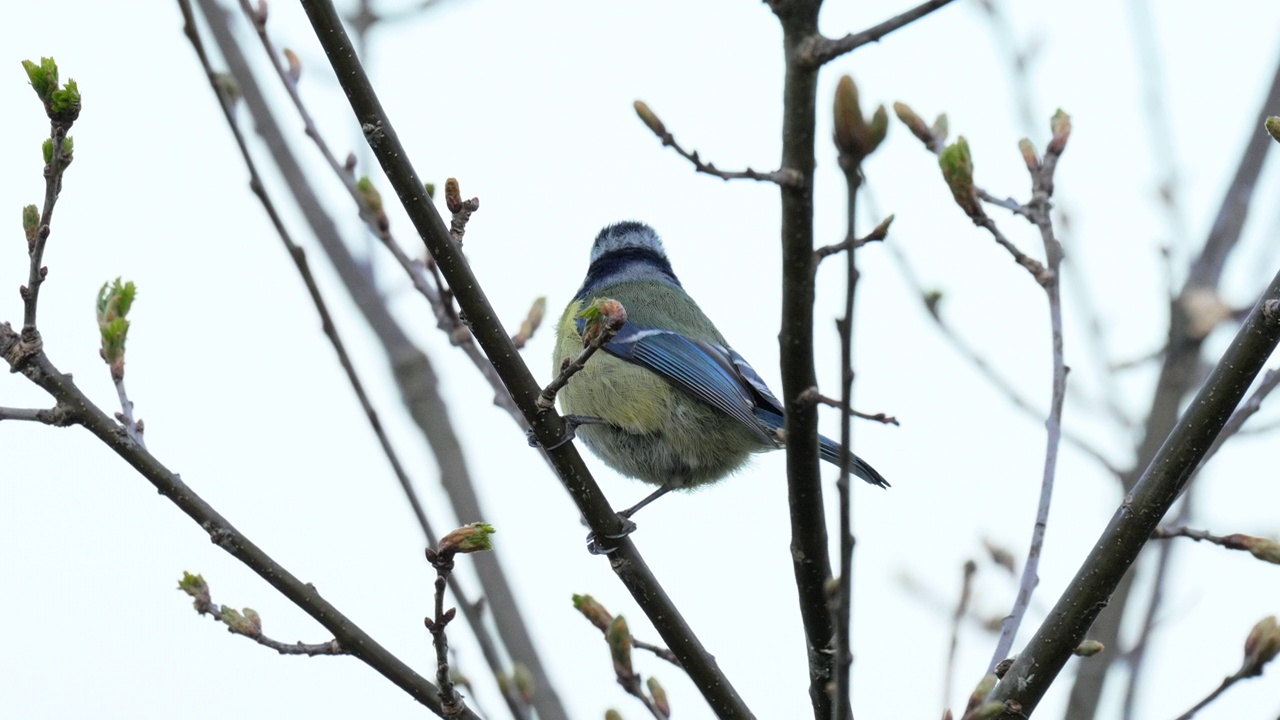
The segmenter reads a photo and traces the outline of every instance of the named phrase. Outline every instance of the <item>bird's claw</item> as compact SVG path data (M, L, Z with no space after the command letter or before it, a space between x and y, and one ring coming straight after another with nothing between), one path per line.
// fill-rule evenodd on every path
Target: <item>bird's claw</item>
M588 551L594 555L608 555L616 549L616 543L602 541L593 531L586 538ZM620 531L615 534L608 534L604 536L607 540L615 541L626 537L637 529L637 525L624 513L619 513L618 516L622 523Z

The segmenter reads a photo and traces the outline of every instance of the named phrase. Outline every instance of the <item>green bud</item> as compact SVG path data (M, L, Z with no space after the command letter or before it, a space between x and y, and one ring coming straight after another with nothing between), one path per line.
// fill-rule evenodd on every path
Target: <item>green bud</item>
M848 74L839 79L834 98L834 133L836 146L842 154L858 156L865 155L864 150L866 142L867 129L860 106L859 93L856 84Z
M24 207L22 213L22 223L28 246L32 246L36 241L38 234L40 223L40 215L38 207L32 203Z
M356 183L356 190L365 203L369 211L372 215L375 223L379 229L384 232L389 229L389 219L385 211L383 201L379 192L368 176L361 176Z
M1053 136L1046 149L1046 154L1059 155L1063 152L1072 129L1070 116L1059 108L1050 119L1050 125Z
M575 608L581 613L595 626L603 632L607 632L613 620L613 616L592 596L588 594L584 595L573 594L572 599Z
M993 673L989 673L982 678L971 693L966 708L966 716L985 701L987 697L995 687L998 680L997 675Z
M611 337L624 325L627 319L627 313L624 306L618 301L608 298L598 298L579 312L578 317L585 319L586 323L583 333L583 346L587 347L602 336Z
M623 720L621 713L614 709L608 709L605 714L605 720Z
M74 120L78 117L81 107L81 97L75 79L69 79L64 87L53 92L50 104L51 109L53 113L65 119Z
M96 306L97 321L100 329L102 358L110 365L113 380L120 381L124 375L125 347L130 323L126 317L136 296L136 285L132 282L122 283L121 278L117 278L112 282L103 284L99 293Z
M1075 655L1082 657L1091 657L1103 651L1105 648L1104 644L1095 640L1084 640L1073 651Z
M966 713L964 717L968 720L989 720L1000 717L1006 711L1005 703L998 701L985 702Z
M948 120L946 113L941 113L936 117L931 129L936 142L940 145L946 142L949 133Z
M632 668L631 653L633 640L625 619L621 614L613 618L605 637L609 645L615 671L619 679L627 679L635 676Z
M492 525L481 522L476 522L454 530L449 533L440 540L439 553L469 553L492 550L493 546L490 537L496 531Z
M910 132L932 150L936 141L932 130L915 111L903 102L894 102L893 107L896 115L908 128Z
M1280 117L1276 116L1270 116L1265 121L1264 125L1269 134L1278 142L1280 142Z
M513 669L513 681L516 691L520 697L525 703L529 704L533 703L536 688L536 684L533 676L527 666L517 663Z
M1245 659L1243 668L1247 675L1256 675L1262 672L1263 667L1280 653L1280 629L1275 616L1269 616L1256 623L1247 637L1244 648Z
M215 73L214 78L214 82L220 92L223 96L228 105L233 105L240 99L241 95L239 86L233 76L228 73Z
M429 199L434 199L436 187L434 183L425 183L424 187Z
M201 575L197 574L193 575L185 570L181 579L180 578L178 589L186 593L190 596L198 600L202 600L206 603L210 601L210 592L208 584Z
M669 717L671 713L669 701L665 690L655 677L649 677L646 682L647 687L655 705L665 717Z
M961 135L955 143L947 146L939 156L939 163L943 176L957 203L967 215L976 220L983 216L983 212L978 201L973 179L974 166L966 139Z
M250 637L258 637L261 633L261 619L257 612L249 608L245 608L243 612L223 606L221 616L222 621L232 632Z
M368 176L361 176L356 183L356 188L370 210L376 213L383 209L382 199L379 191Z
M53 140L50 138L46 138L42 144L42 153L45 165L51 164L53 160Z
M1019 150L1029 171L1034 174L1038 172L1040 168L1040 162L1033 144L1028 138L1019 139L1018 146Z
M929 313L936 318L939 317L939 307L943 297L942 291L935 289L925 292L922 299Z
M874 112L868 128L868 140L867 155L875 151L883 141L887 134L888 122L887 112L884 106L880 104Z

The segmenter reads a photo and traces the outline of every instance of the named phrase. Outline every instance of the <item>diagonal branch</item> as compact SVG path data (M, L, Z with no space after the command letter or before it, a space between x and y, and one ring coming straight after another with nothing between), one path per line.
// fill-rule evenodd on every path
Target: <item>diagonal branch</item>
M351 253L327 207L311 185L311 176L303 170L260 88L230 26L229 12L214 0L198 0L201 11L253 119L253 126L266 144L282 178L338 276L384 351L389 368L409 413L429 445L439 467L439 476L457 517L470 520L485 517L459 442L439 389L438 377L429 358L412 342L376 287L370 268ZM510 656L530 670L539 689L533 705L546 720L563 720L567 715L520 612L518 602L496 554L487 552L475 558L475 569L495 626ZM414 280L414 285L427 297L442 327L448 319L446 310L423 273L393 241L384 243ZM476 639L488 664L503 666L502 654L486 631L479 605L463 600L459 605L469 624L476 629ZM459 345L506 401L498 404L510 408L510 401L493 368L469 339ZM401 487L429 544L434 544L423 506L411 484L401 482ZM360 209L363 198L354 200Z
M493 310L478 281L451 238L447 227L427 197L425 191L360 62L332 3L327 0L304 0L303 6L349 100L358 123L412 221L470 321L477 342L494 365L533 430L535 437L544 448L553 444L565 433L565 421L553 410L541 411L536 404L540 389ZM726 717L747 718L753 716L656 580L631 541L623 536L611 549L610 564L686 670L715 712ZM545 452L597 538L618 537L623 521L615 514L573 445L569 444Z
M918 6L901 14L858 33L852 33L838 39L831 39L817 35L802 52L802 62L813 67L818 67L840 56L869 43L877 42L886 35L906 26L951 3L954 0L928 0Z
M25 348L19 335L6 323L0 323L0 356L65 406L74 409L74 422L82 426L128 463L206 532L214 543L247 566L332 633L339 644L438 715L442 712L437 688L376 641L319 594L314 586L297 578L252 542L155 457L128 437L114 420L93 403L67 375L59 372L42 350ZM468 709L457 717L479 720Z
M1232 181L1224 196L1216 219L1199 257L1194 261L1178 297L1170 302L1169 336L1160 372L1144 425L1142 438L1136 450L1136 465L1121 478L1126 491L1132 489L1145 467L1174 427L1187 396L1201 379L1201 352L1204 336L1193 332L1183 300L1192 291L1218 288L1224 261L1238 243L1263 161L1272 143L1261 128L1269 111L1280 105L1280 63L1276 64L1267 97L1260 104L1257 123L1250 125L1251 134ZM1074 681L1066 714L1072 718L1091 720L1097 716L1105 679L1118 654L1104 653L1083 664ZM1121 625L1133 586L1131 576L1120 584L1090 636L1109 647L1120 647ZM1168 548L1159 546L1155 552L1166 553Z
M1277 273L1201 389L1152 459L1135 488L1125 498L1055 607L995 690L993 699L1007 703L1000 720L1012 720L1030 715L1115 590L1161 520L1183 488L1269 356L1280 342L1280 273Z

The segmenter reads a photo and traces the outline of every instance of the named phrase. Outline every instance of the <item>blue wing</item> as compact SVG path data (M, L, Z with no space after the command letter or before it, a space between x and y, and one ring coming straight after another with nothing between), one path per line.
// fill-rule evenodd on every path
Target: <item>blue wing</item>
M781 445L778 434L785 423L783 406L758 374L743 357L733 350L715 343L692 339L677 332L626 322L612 340L602 347L605 351L624 360L635 363L655 372L686 392L733 417L754 433L765 445ZM884 487L889 485L876 470L853 454L849 470L869 483ZM834 441L820 434L819 442L821 459L840 465L841 447ZM583 332L586 320L578 319L578 331Z
M736 352L714 343L692 339L677 332L643 326L628 321L613 339L602 347L612 355L652 370L694 397L718 409L737 420L750 430L766 445L779 445L771 429L755 414L761 399L781 413L781 407L755 372ZM586 321L579 319L578 323L580 333Z

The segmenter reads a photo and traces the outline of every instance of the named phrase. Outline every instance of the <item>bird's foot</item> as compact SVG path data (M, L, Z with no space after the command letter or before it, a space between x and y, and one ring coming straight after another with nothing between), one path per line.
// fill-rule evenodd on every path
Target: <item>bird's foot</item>
M575 439L577 427L582 425L599 424L607 424L607 421L597 417L570 414L562 416L565 428L563 436L555 442L545 447L547 451L556 450ZM530 447L539 447L540 443L535 436L533 430L529 429L525 432Z
M588 552L594 555L609 555L616 547L616 543L603 540L592 531L586 538ZM616 533L605 535L604 538L609 541L615 541L626 537L637 529L637 525L629 519L630 510L617 513L622 525L620 531Z

